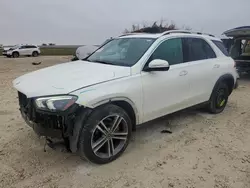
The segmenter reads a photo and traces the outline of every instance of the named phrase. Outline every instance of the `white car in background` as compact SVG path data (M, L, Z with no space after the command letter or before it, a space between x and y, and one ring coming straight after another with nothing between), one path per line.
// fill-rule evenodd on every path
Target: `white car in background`
M204 105L212 113L216 114L222 112L226 106L229 97L233 90L237 76L234 60L228 55L221 40L213 36L185 31L173 30L158 34L144 34L146 33L124 35L113 39L99 48L84 60L60 64L32 72L15 79L12 83L18 92L20 109L22 116L28 125L32 127L37 134L49 138L63 138L69 149L92 162L102 164L113 161L123 153L130 141L132 132L138 125L171 113L197 105Z
M8 49L4 49L2 53L3 57L4 56L10 57L17 58L20 56L31 56L36 57L41 54L40 49L38 46L34 45L16 45Z

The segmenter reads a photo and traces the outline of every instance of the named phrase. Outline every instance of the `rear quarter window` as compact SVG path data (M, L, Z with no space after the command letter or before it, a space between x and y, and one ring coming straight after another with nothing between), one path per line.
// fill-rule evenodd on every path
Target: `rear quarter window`
M200 38L187 37L189 38L183 38L184 54L184 61L187 62L203 60L209 59L216 58L216 54L215 53L211 47L204 39Z
M224 44L220 41L212 40L212 41L221 51L225 56L229 56L229 54Z

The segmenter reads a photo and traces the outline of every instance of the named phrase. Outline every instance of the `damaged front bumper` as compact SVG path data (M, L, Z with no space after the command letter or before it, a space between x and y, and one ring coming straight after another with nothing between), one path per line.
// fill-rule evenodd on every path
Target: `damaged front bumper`
M45 127L45 125L40 123L36 123L30 120L27 114L23 112L25 111L21 109L20 108L21 114L26 123L32 128L33 128L34 132L39 136L43 136L53 138L59 138L59 139L63 137L63 133L61 129L60 129Z
M18 93L19 102L21 114L23 118L28 125L33 128L34 132L39 136L44 136L51 139L55 138L60 139L65 139L69 140L69 147L72 152L76 152L77 150L78 140L79 136L82 126L82 119L76 118L78 116L87 112L89 110L80 108L79 105L75 104L63 112L54 112L42 111L37 109L34 103L34 99L28 98L23 93L19 92Z

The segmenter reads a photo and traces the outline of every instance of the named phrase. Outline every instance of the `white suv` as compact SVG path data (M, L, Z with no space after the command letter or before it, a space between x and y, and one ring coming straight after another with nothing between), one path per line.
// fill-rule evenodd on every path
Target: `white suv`
M13 57L16 58L20 56L30 56L37 57L40 53L40 48L38 46L34 45L17 45L13 47L12 47L7 50L3 50L2 55L9 57Z
M131 133L138 125L151 120L195 105L204 104L211 113L221 113L226 106L229 96L233 90L237 75L234 60L227 55L221 40L209 35L177 30L178 31L169 31L159 34L128 34L115 38L98 49L88 57L82 60L57 65L26 74L13 81L13 85L18 91L20 107L22 116L37 134L49 138L63 138L69 149L73 152L78 152L83 157L95 163L102 164L110 162L114 160L123 153L127 146L131 137Z

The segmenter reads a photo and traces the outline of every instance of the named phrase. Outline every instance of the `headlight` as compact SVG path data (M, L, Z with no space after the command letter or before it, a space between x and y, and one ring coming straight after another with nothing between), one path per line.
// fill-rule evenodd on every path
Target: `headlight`
M41 109L42 110L59 111L64 111L74 104L77 99L77 97L75 96L71 96L67 95L69 96L57 96L49 97L39 98L35 100L35 101L37 108Z

